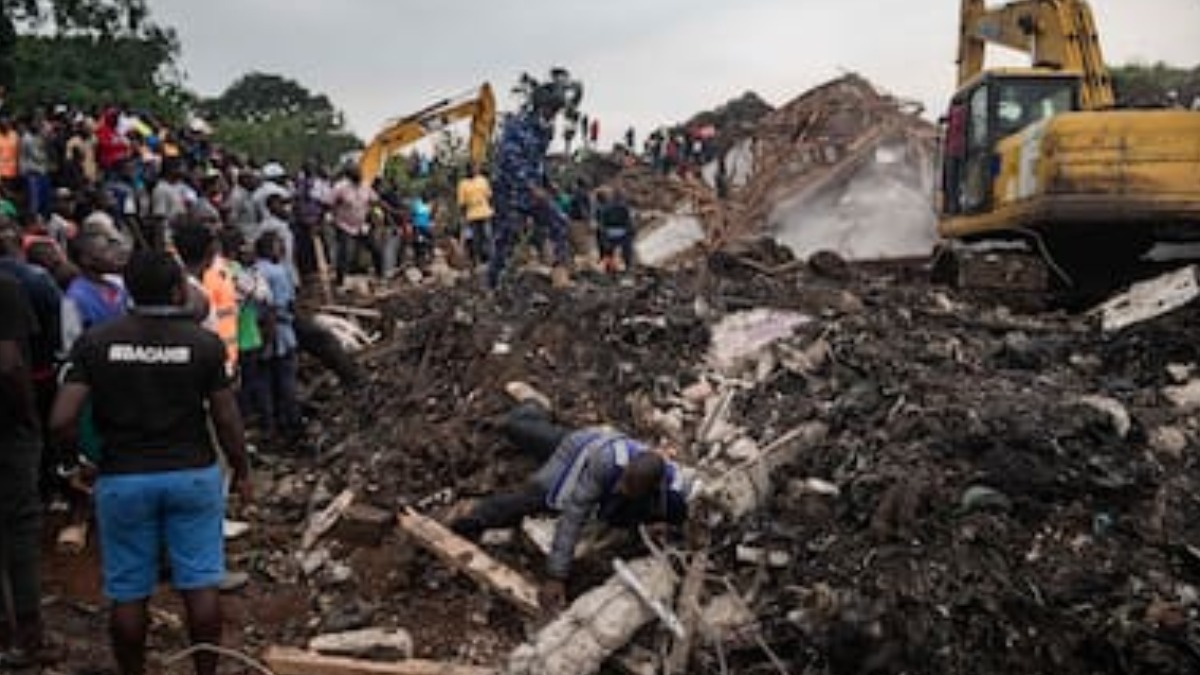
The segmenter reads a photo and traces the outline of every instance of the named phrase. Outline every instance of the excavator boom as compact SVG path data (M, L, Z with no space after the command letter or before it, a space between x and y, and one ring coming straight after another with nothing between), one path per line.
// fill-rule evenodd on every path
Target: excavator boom
M1033 67L1078 75L1082 78L1081 110L1099 110L1114 107L1115 99L1111 79L1105 61L1090 6L1084 0L1018 0L999 7L987 7L985 0L962 0L958 85L963 87L984 71L986 46L991 43L1028 54L1032 57Z
M445 99L412 114L389 123L368 145L361 156L360 165L364 180L371 182L382 173L388 159L405 148L427 136L443 129L455 122L467 119L471 120L469 147L471 162L482 165L486 161L496 122L496 101L490 84L484 83L476 94L464 97Z

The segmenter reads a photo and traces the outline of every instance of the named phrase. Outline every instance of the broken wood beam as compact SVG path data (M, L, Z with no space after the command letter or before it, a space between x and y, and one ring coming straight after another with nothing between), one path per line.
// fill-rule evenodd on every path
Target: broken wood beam
M367 308L355 307L340 305L331 305L327 304L319 307L317 311L323 313L337 314L359 318L379 320L383 319L383 314L380 310Z
M695 642L693 638L699 626L701 614L700 600L708 570L708 553L706 549L695 552L684 578L678 600L676 610L681 619L685 633L682 637L677 637L673 642L665 663L664 670L665 675L685 675L688 671Z
M462 538L435 521L409 509L399 516L399 526L419 544L449 566L465 574L481 585L493 589L502 597L527 614L533 616L541 615L538 587L518 573L495 560L473 543Z
M505 671L506 675L592 675L599 672L605 660L628 643L641 628L656 618L655 613L616 575L576 600L571 607L539 632L532 640L513 651ZM629 568L647 592L658 602L667 602L674 593L677 581L669 563L664 559L647 558L629 563Z
M322 511L312 517L302 537L301 544L301 551L308 551L326 534L334 527L353 503L356 496L353 489L347 489L339 495Z
M499 675L499 671L494 668L413 659L390 662L378 662L342 657L325 656L300 649L281 647L269 647L263 657L263 661L277 675Z

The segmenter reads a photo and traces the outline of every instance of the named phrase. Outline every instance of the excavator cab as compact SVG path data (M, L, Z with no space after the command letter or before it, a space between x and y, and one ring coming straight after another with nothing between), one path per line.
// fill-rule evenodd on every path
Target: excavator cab
M994 207L993 185L1000 168L1000 159L995 150L1001 141L1058 115L1080 109L1080 79L1074 76L1031 71L1027 72L989 72L962 89L954 98L944 122L942 150L943 166L943 188L942 211L945 216L986 213Z

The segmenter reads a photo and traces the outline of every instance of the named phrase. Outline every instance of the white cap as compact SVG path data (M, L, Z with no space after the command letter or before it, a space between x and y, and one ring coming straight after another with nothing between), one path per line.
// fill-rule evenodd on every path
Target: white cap
M261 174L264 179L271 180L281 179L286 177L286 171L280 163L276 162L270 162L262 167Z

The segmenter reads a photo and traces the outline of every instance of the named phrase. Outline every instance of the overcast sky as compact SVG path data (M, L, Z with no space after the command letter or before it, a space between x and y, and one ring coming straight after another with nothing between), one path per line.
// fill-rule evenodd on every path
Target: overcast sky
M959 0L149 0L156 18L178 30L189 85L206 95L216 94L241 74L253 70L282 74L329 96L346 114L355 133L368 138L387 120L491 80L502 97L501 108L512 107L505 95L522 71L545 73L551 65L564 65L587 84L586 111L600 118L608 140L635 124L641 137L652 127L681 120L751 89L776 106L847 70L858 71L884 89L939 110L953 85ZM1200 0L1092 0L1108 62L1159 61L1190 66L1200 65Z

